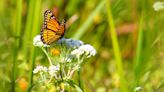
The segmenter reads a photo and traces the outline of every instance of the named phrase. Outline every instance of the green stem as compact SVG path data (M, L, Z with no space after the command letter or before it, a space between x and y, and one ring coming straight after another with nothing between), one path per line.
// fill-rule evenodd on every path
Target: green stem
M17 57L17 52L18 54L17 49L18 49L17 46L14 46L14 48L13 55L14 53L13 58L13 63L12 72L12 76L11 80L12 78L12 83L11 88L12 92L15 92L15 81L17 72L16 69L17 65L16 61Z
M63 82L63 77L62 70L63 66L61 62L60 65L60 75Z
M44 52L47 57L50 64L51 65L53 65L51 60L47 52L44 48L45 47L41 47L42 51Z
M24 40L25 40L23 43L23 50L25 54L25 58L26 56L28 59L29 53L28 55L29 51L29 47L31 47L29 45L31 42L32 37L31 36L32 29L33 19L35 4L35 0L30 0L29 2L28 9L27 15L28 13L27 18L25 28Z
M80 69L78 71L78 77L79 87L83 90L82 86L81 75L81 66ZM78 59L79 66L80 66L83 60L84 59L80 60L80 56Z
M32 55L32 60L31 58L32 62L31 66L31 70L30 74L31 72L30 77L30 84L29 88L31 89L32 88L33 80L33 70L35 65L35 61L36 53L35 55L36 51L35 48L31 48L34 49ZM27 91L29 92L31 90Z
M13 63L12 72L12 76L11 80L12 78L12 83L11 88L12 92L15 92L15 83L17 72L16 67L17 69L17 57L19 49L20 39L21 27L21 23L22 15L21 17L22 13L22 0L18 0L16 6L16 29L15 30L16 34L15 45L14 43L13 54L14 54L13 57Z
M79 86L82 90L82 86L81 75L81 67L78 71L78 78Z
M115 28L115 26L111 10L110 6L111 8L110 1L108 0L106 0L106 9L108 18L108 22L110 27L110 31L112 42L113 47L114 51L114 55L116 60L117 70L119 75L120 83L120 88L121 92L128 92L128 89L125 78L124 79L124 75L122 63L122 59L119 46L118 40Z
M36 0L35 2L35 6L33 20L34 18L33 22L31 37L34 37L37 33L38 31L39 33L40 26L39 28L40 23L39 18L40 20L40 14L41 4L41 0ZM30 92L32 88L33 84L32 86L33 82L33 70L35 65L35 61L36 55L35 56L36 51L34 46L32 46L31 51L31 59L30 57L31 61L31 67L32 65L30 73L29 85L29 89L26 91Z
M83 60L84 59L80 60L78 58L78 63L74 68L73 66L73 70L70 71L67 75L68 75L68 79L70 79L73 75L74 72L76 72L74 71L78 69L81 64Z

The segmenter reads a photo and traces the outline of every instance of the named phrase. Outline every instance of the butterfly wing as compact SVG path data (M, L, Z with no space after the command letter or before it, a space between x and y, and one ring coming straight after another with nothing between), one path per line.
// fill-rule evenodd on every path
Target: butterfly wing
M55 32L59 31L59 23L54 19L52 19L46 23L48 24L46 25L47 29L49 29Z
M49 45L58 40L61 36L56 34L54 31L47 29L43 29L42 36L41 34L41 39L43 42L44 43Z
M65 31L65 21L64 19L60 25L59 30L60 31L56 32L62 36L64 35Z
M57 20L53 14L50 10L48 10L45 12L44 25L41 32L41 37L42 39L40 40L44 41L42 42L49 45L61 38L64 34L65 30L64 25L66 25L62 23L60 24Z

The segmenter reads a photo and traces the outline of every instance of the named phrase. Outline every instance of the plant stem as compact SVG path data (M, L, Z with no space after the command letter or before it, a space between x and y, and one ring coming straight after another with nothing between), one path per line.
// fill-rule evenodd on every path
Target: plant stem
M81 64L83 60L84 59L80 60L78 58L78 64L69 72L68 73L69 76L67 77L70 78L72 77L74 72L75 72L75 69L76 71Z
M44 52L47 57L50 64L51 65L53 65L51 60L48 54L44 48L45 47L41 47L42 51Z
M32 34L31 36L32 29L33 19L35 4L35 0L29 0L28 10L27 15L28 13L25 27L24 39L25 41L23 43L23 53L26 55L24 56L28 58L29 55L30 57L29 52L29 50L32 37L31 38Z
M78 71L78 78L79 86L82 90L82 86L81 77L81 67Z
M17 69L17 57L19 49L20 40L21 26L21 22L22 16L21 18L22 12L22 0L18 0L16 6L16 29L15 30L16 34L15 45L14 43L13 53L14 55L13 56L13 60L12 75L12 79L11 77L12 81L11 90L13 92L15 92L15 83L17 72L16 67Z
M122 59L119 46L118 40L115 28L115 26L111 10L110 1L108 0L106 0L106 9L108 18L108 22L110 27L110 31L112 42L113 47L114 51L114 54L116 61L117 68L119 76L120 82L120 88L121 92L128 92L128 90L126 82L124 76L122 63Z
M81 74L81 66L78 71L78 78L79 86L82 90L83 88L82 87ZM82 58L81 61L79 56L78 61L78 66L79 64L78 68L80 66L83 60Z
M33 38L37 33L38 31L39 33L39 27L40 23L39 18L40 20L40 12L41 4L41 0L35 0L35 5L33 18L34 20L33 21L32 30L31 37ZM31 59L30 57L31 61L31 67L32 65L30 73L29 85L29 88L26 90L29 92L31 92L32 87L33 85L32 86L33 82L33 70L35 65L35 61L36 55L35 56L36 51L34 46L32 46L31 49L31 57L30 55Z
M33 49L34 49L32 54L32 58L31 61L32 59L31 70L30 79L30 83L31 85L29 86L32 86L33 80L33 70L35 65L35 61L36 53L35 55L36 51L34 47Z

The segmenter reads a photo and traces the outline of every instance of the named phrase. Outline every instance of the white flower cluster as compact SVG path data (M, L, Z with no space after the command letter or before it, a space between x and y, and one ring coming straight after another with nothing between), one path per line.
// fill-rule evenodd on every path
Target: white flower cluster
M41 40L41 35L36 35L38 36L35 36L33 40L33 44L34 46L43 47L49 47L49 45L44 44Z
M40 65L36 67L33 71L34 75L35 74L39 72L47 72L48 70L48 68L43 66L40 66Z
M49 68L49 71L48 71L51 76L55 76L55 73L59 71L60 69L60 65L59 64L55 66L53 65L52 64Z
M72 51L71 54L72 55L77 57L78 58L82 55L88 56L86 57L88 58L92 56L95 56L96 55L96 51L93 46L92 46L88 44L84 45L82 45L78 48Z
M155 11L159 11L163 9L164 9L164 2L158 2L160 1L156 2L155 2L153 6L153 7Z
M58 72L60 69L60 65L59 64L55 66L53 65L49 66L49 68L42 66L40 66L40 65L36 67L33 71L34 74L41 72L47 72L52 76L54 76L56 72Z
M47 52L50 51L45 49L47 48L41 48L46 55L49 61L50 66L49 67L41 66L37 66L33 71L34 74L39 73L40 75L41 80L44 80L41 82L47 82L47 83L51 82L51 79L55 78L57 80L65 80L70 79L72 78L74 73L80 69L82 62L83 64L84 58L88 58L96 55L96 51L94 47L88 44L84 44L82 41L78 40L71 39L67 39L63 37L56 42L53 42L56 44L52 46L57 46L61 47L61 52L59 56L55 56L55 58L53 58L53 54L51 57L51 52ZM41 37L40 35L36 35L38 36L34 37L33 44L34 46L43 47L50 47L50 45L47 45L42 42ZM54 65L52 65L53 62L51 61L59 61L60 64Z

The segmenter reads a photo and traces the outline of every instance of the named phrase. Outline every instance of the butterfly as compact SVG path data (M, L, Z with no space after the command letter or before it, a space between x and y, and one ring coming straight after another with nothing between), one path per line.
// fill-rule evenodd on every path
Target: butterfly
M46 10L44 14L44 22L43 26L41 30L41 39L43 43L49 45L57 41L64 36L65 30L65 22L63 19L62 23L59 23L57 19L54 15L51 10Z

